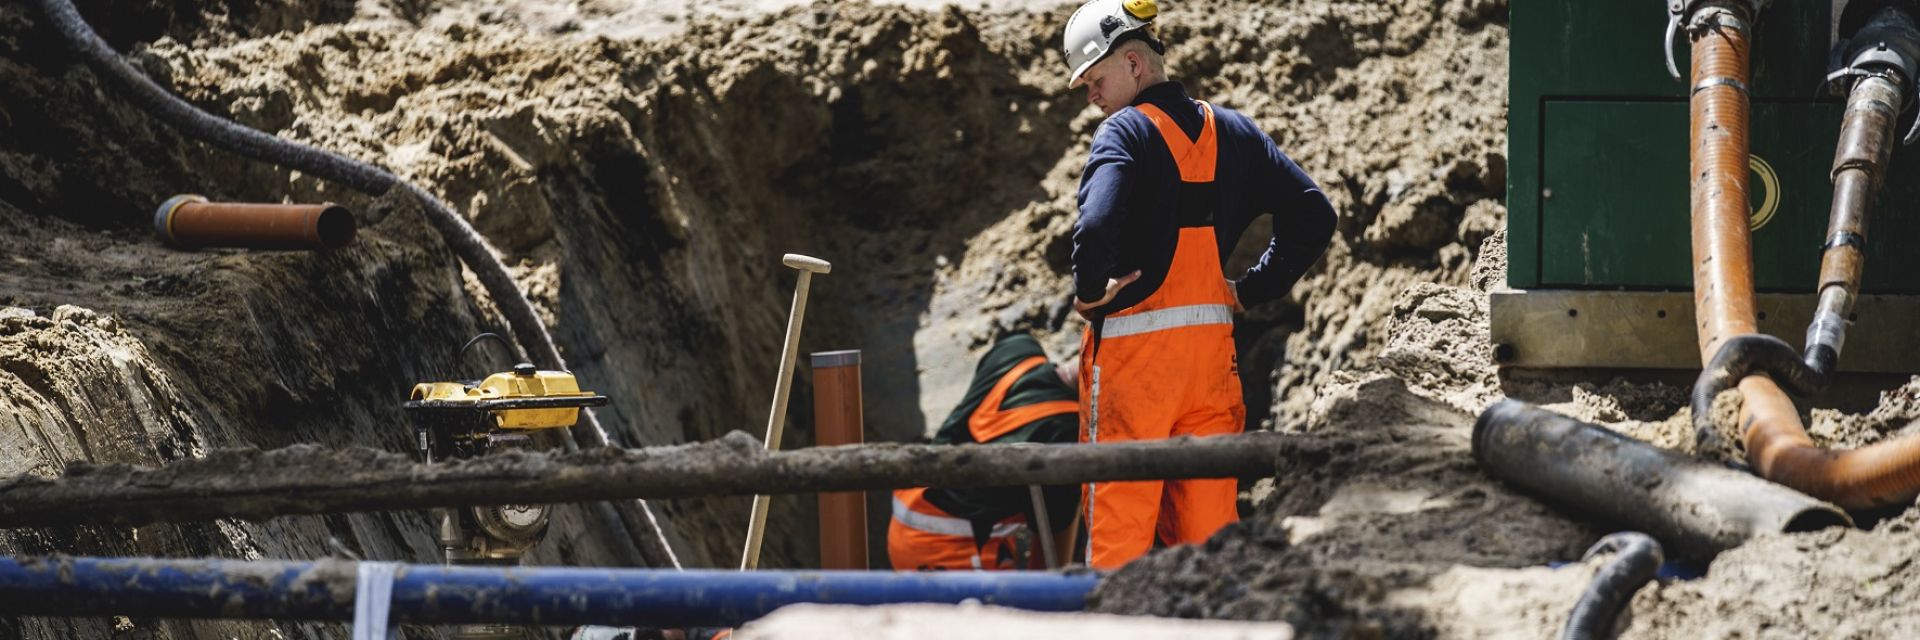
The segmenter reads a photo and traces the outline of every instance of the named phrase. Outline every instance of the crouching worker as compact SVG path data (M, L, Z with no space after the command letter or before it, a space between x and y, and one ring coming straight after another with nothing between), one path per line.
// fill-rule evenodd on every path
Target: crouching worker
M888 539L888 553L896 570L995 570L1045 568L1040 535L1060 535L1069 529L1079 506L1079 485L1042 487L1048 523L1055 531L1037 532L1034 503L1028 486L955 489L917 488L898 490L894 495ZM979 363L967 394L934 436L933 443L950 445L1031 443L1046 444L1075 443L1078 438L1077 366L1054 367L1033 337L1019 333L998 340ZM1070 540L1056 540L1054 548L1064 555L1071 546Z

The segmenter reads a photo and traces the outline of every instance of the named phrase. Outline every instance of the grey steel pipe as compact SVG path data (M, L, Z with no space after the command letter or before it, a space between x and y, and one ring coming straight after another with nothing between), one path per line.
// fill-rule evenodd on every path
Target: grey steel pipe
M183 248L219 247L278 250L330 250L345 247L354 239L357 227L354 217L346 208L333 203L313 204L279 204L211 202L199 195L178 195L167 200L156 211L154 225L157 236L168 245Z
M1489 407L1476 421L1471 448L1476 461L1488 473L1552 503L1624 527L1649 533L1685 558L1707 559L1763 533L1812 531L1835 526L1853 526L1850 517L1839 508L1787 488L1738 471L1661 448L1520 401L1506 400Z

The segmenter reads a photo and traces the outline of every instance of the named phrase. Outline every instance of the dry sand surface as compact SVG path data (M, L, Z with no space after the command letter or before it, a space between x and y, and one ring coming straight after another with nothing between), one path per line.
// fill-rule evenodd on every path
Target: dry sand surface
M601 419L628 446L703 441L763 425L791 283L777 256L793 250L832 259L836 270L816 282L803 350L864 349L870 438L913 441L956 400L979 352L1001 331L1034 331L1057 357L1072 356L1082 324L1066 307L1073 188L1099 115L1063 87L1057 32L1072 7L1057 3L891 3L340 0L82 1L100 31L162 85L242 124L379 163L437 193L471 218L517 272L585 385L614 398ZM1104 581L1094 602L1099 612L1291 622L1302 637L1547 637L1593 571L1577 559L1606 529L1518 494L1476 470L1467 449L1473 415L1499 397L1522 398L1668 446L1685 447L1684 390L1649 380L1509 380L1489 362L1484 293L1504 269L1506 0L1198 2L1163 1L1173 72L1197 95L1249 113L1320 183L1341 214L1332 250L1286 299L1252 311L1236 330L1254 426L1301 434L1283 475L1248 488L1246 520L1202 545L1159 552ZM71 462L161 464L225 447L364 446L405 452L409 434L398 403L414 381L467 377L508 364L501 354L456 358L465 337L500 326L488 300L411 207L231 156L185 139L121 101L65 53L34 11L0 4L0 314L0 471L51 476ZM1768 537L1722 556L1702 579L1661 583L1636 596L1628 637L1900 637L1920 633L1913 515L1893 513L1870 530ZM396 513L0 533L0 553L315 558L339 545L372 559L432 562L440 556L425 514ZM363 231L355 247L328 255L170 251L148 239L153 206L180 191L239 201L336 200L356 209ZM0 619L0 637L107 638L138 630L160 638L340 637L336 624ZM747 501L727 499L660 503L674 545L691 565L726 566L738 549ZM1920 380L1886 393L1876 407L1813 410L1815 440L1852 446L1888 437L1920 418ZM534 563L617 564L623 544L563 509ZM810 499L776 499L767 564L804 567L815 553ZM801 372L789 446L811 444L808 380Z
M958 605L899 605L875 607L792 605L745 626L732 636L741 640L815 640L844 637L848 629L860 629L860 637L876 640L969 640L979 638L1002 640L1293 640L1291 628L1284 624L1180 620L1151 617L1030 612L971 603Z

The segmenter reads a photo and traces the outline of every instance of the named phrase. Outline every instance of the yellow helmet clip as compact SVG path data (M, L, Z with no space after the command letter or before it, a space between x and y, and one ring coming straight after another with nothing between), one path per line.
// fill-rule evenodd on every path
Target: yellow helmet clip
M1128 13L1137 19L1144 21L1151 21L1158 15L1158 8L1155 0L1124 0L1123 7Z

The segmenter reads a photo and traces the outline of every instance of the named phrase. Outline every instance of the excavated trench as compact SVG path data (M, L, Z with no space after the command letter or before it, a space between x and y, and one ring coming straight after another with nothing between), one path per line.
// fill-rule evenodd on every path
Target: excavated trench
M1074 187L1098 114L1061 86L1054 44L1070 5L964 10L856 3L718 2L723 18L643 17L581 2L582 18L534 24L535 7L514 0L420 1L148 0L79 3L107 39L166 88L243 124L378 163L453 203L504 254L586 386L613 398L600 417L624 445L690 443L763 428L793 276L777 260L793 251L832 260L834 272L815 281L802 351L863 348L869 438L912 441L955 402L979 353L999 331L1035 331L1055 356L1072 356L1081 324L1065 304ZM1252 425L1327 438L1327 452L1245 493L1249 518L1206 544L1153 555L1103 583L1094 606L1106 612L1290 620L1312 637L1547 635L1555 629L1592 567L1552 570L1604 531L1510 491L1473 468L1466 446L1471 414L1501 396L1523 397L1672 447L1685 435L1684 391L1657 383L1517 382L1499 377L1485 343L1484 289L1498 282L1505 177L1506 1L1472 0L1401 4L1341 0L1196 3L1163 1L1175 75L1200 95L1251 114L1323 187L1341 215L1333 248L1288 299L1251 312L1238 329ZM226 447L357 446L406 452L410 432L397 403L415 381L474 376L509 364L500 353L459 361L458 344L501 323L479 286L404 200L370 197L192 143L135 110L69 57L28 8L0 5L0 381L0 473L54 475L71 462L157 465ZM1807 630L1904 627L1920 616L1879 608L1920 580L1894 557L1910 519L1892 518L1875 531L1781 536L1729 553L1707 579L1642 591L1632 633L1679 638L1759 626ZM121 528L87 527L0 532L0 553L317 558L342 548L370 559L433 562L440 557L425 513L398 512ZM180 191L235 201L341 201L360 216L358 243L334 254L169 251L149 238L152 207ZM0 637L337 637L337 625L107 619L0 619ZM692 566L728 566L739 550L747 499L656 502L680 557ZM1823 443L1873 441L1920 415L1912 383L1863 416L1816 412L1812 434ZM610 536L566 508L531 563L604 565L624 556ZM766 565L807 566L815 553L810 497L776 498ZM811 444L808 376L801 369L787 446ZM1831 587L1867 580L1873 593Z
M886 7L800 8L749 24L694 24L677 43L556 40L516 28L462 21L432 31L342 5L155 4L124 12L81 3L103 34L155 80L205 109L253 127L381 163L461 208L512 264L584 383L614 398L601 417L626 445L710 441L733 429L762 430L792 279L777 257L792 250L831 259L836 271L816 285L803 350L865 349L869 432L874 440L912 440L923 434L921 352L943 269L958 264L980 234L1024 212L1013 251L1048 279L1029 288L1063 291L1068 151L1092 126L1049 75L1031 69L1056 17L1037 13L989 38L968 15ZM189 142L126 104L71 58L26 7L0 9L0 220L9 267L0 275L0 386L9 410L0 437L8 473L54 474L71 462L161 464L224 447L361 446L405 452L410 434L398 404L414 381L470 377L509 362L456 360L460 341L500 325L484 295L404 199L368 197ZM401 512L117 529L91 527L5 532L0 553L313 558L343 548L371 559L435 562L439 555L426 514ZM170 251L147 237L153 205L181 191L238 201L340 201L358 212L363 233L353 248L328 254ZM736 498L659 504L675 547L690 566L726 566L738 552L748 502ZM94 637L128 626L184 638L328 633L317 625L162 621L0 620L0 636ZM773 567L813 564L811 499L777 499L764 562ZM569 508L531 562L604 565L623 556ZM1058 303L996 315L1002 329L1065 333L1064 295ZM795 397L790 447L809 445L810 410L804 370ZM971 291L944 291L955 314L995 314ZM935 341L962 355L992 336L976 331Z

